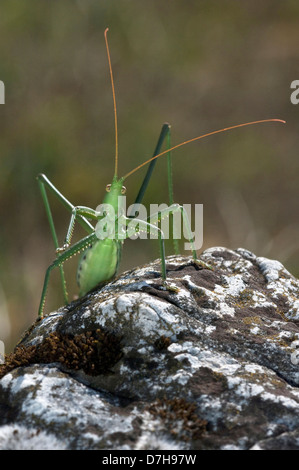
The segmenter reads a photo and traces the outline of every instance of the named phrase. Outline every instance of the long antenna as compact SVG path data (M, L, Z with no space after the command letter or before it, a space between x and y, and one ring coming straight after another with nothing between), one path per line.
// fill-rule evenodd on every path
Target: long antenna
M115 176L117 176L118 170L118 136L117 115L116 102L114 84L112 69L110 55L107 36L107 33L109 29L107 27L104 33L107 52L111 82L112 91L113 99L114 111L115 131Z
M181 143L171 148L166 150L159 154L152 157L143 163L132 170L123 177L123 181L124 180L129 176L138 170L152 161L164 155L165 155L171 151L189 143L199 140L212 135L230 130L237 128L251 125L256 124L268 122L277 122L286 123L286 121L278 119L265 119L267 120L262 120L250 122L245 123L214 131L194 138Z

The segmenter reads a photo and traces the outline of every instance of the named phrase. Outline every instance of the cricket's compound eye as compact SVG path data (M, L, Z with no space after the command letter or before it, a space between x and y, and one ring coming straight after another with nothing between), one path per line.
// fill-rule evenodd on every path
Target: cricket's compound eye
M126 192L126 187L124 186L122 186L121 193L123 196Z
M110 192L111 188L111 184L108 184L106 187L106 192Z

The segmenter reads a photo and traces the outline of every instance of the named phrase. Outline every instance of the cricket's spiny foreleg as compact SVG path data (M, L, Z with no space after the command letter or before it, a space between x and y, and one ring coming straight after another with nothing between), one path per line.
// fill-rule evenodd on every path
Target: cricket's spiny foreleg
M155 236L158 236L160 245L161 262L161 266L162 276L163 281L166 281L166 269L165 254L164 233L159 227L144 220L136 218L130 218L123 216L121 220L120 219L121 223L125 224L126 230L125 238L131 238L137 235L141 232L148 233Z
M188 240L190 244L194 263L203 268L212 269L209 265L202 261L198 259L196 249L195 250L194 238L191 229L189 218L185 208L181 205L174 203L169 208L162 209L158 212L153 214L147 219L153 224L157 224L161 222L161 220L177 213L181 213L184 226L187 232Z
M57 253L59 253L65 251L70 245L73 234L75 223L76 221L80 221L80 218L89 219L97 221L99 217L96 211L88 207L82 206L76 206L72 208L72 213L70 222L63 246L56 249Z
M38 182L46 209L47 215L50 222L50 217L52 221L52 225L50 224L52 234L53 238L57 238L52 216L51 217L51 212L46 192L46 188L58 199L67 210L71 213L75 206L62 194L44 174L39 174L37 177ZM92 224L85 218L80 216L78 219L78 221L82 227L86 230L86 232L90 234L94 231Z

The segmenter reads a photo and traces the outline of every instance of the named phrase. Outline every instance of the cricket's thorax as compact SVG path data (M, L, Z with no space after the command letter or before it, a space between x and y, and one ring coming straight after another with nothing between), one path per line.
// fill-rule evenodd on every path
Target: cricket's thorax
M108 238L103 240L99 240L95 242L83 252L78 266L77 275L77 281L79 288L79 295L82 296L101 283L107 282L115 276L119 265L121 253L121 244L119 241Z

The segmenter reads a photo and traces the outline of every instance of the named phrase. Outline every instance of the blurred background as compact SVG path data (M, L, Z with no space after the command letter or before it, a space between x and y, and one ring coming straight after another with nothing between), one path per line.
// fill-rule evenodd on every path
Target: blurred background
M204 207L204 249L212 246L245 247L258 255L280 260L293 275L299 276L298 166L299 107L290 103L291 82L299 78L299 2L295 0L202 1L158 0L63 0L42 1L2 0L0 20L0 78L5 84L5 105L0 105L0 245L0 339L5 342L6 352L10 352L22 333L36 318L45 271L55 256L50 230L35 176L42 171L73 204L95 208L102 200L106 184L111 182L114 165L114 129L112 96L103 32L109 26L109 42L115 82L119 125L120 176L152 156L163 122L172 124L172 144L221 128L248 121L271 118L286 119L287 125L272 123L243 128L211 137L173 152L173 168L175 201L181 203L202 203ZM130 241L125 242L120 272L159 257L158 244L153 241ZM147 203L168 203L166 161L162 157L157 166L145 199ZM64 239L70 216L52 196L51 205L60 242ZM63 301L58 273L51 278L46 313L61 305ZM144 168L126 180L128 204L133 202L144 174ZM65 267L71 299L77 293L75 279L77 259L72 259ZM77 227L75 240L83 236L84 231Z

